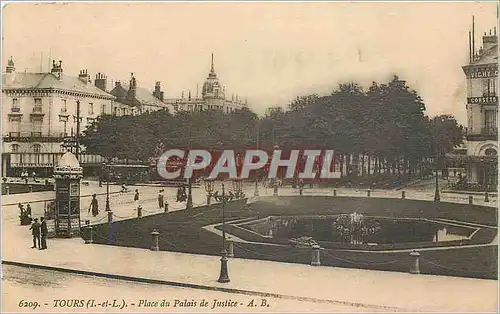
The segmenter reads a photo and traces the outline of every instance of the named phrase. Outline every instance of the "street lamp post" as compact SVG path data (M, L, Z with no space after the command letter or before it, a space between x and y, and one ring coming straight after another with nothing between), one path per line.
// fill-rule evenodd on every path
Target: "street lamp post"
M218 201L222 203L222 242L221 263L220 274L218 282L223 283L231 282L228 275L227 258L226 243L225 228L225 203L233 199L233 194L226 195L225 190L224 184L222 184L222 193L220 196L216 191L213 196L217 202Z
M75 139L76 145L75 149L76 153L75 156L79 161L80 147L79 139L80 137L80 100L77 100L76 103L76 111L77 109L76 116L77 121L76 124L76 134Z
M439 186L438 179L438 152L436 152L436 161L435 178L435 190L434 201L439 202L440 200Z
M276 176L273 180L273 196L278 196L278 179L280 174L279 173L279 167L277 170ZM276 143L273 147L273 150L275 151L280 149L278 145ZM272 153L274 154L274 152Z
M192 181L190 176L188 179L188 194L187 198L186 209L189 210L193 208L192 191ZM189 152L191 148L192 134L191 124L190 126L189 124L189 133L188 152ZM188 161L189 163L189 159L188 157ZM191 165L186 165L189 166Z
M240 199L244 197L243 188L243 182L241 179L237 179L232 181L234 193L234 197L238 199Z
M192 183L191 178L188 178L188 195L187 200L186 209L191 209L193 208L192 191Z
M435 128L435 145L436 149L435 166L435 191L434 200L435 202L439 202L440 200L439 185L438 180L438 165L439 153L438 134L438 128L437 123L436 121Z
M259 121L257 117L256 137L256 148L258 151L259 147L260 132L259 127ZM256 170L255 175L255 186L254 195L255 197L259 196L258 183L258 174Z
M109 192L109 187L110 171L110 167L109 163L104 163L104 165L103 165L106 172L106 202L105 211L109 212L110 211Z

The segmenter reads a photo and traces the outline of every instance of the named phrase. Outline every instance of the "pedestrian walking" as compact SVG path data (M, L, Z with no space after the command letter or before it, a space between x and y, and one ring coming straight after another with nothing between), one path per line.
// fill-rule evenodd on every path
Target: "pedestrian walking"
M135 191L134 199L135 207L136 208L137 208L139 204L139 192L137 188Z
M159 189L158 200L159 207L160 209L164 208L164 198L163 191L164 191L162 188L160 191Z
M27 185L28 183L28 179L29 175L27 171L23 171L21 175L22 179L24 180Z
M29 217L33 216L32 215L32 210L30 204L27 204L26 209L26 215Z
M32 232L33 240L33 244L32 248L37 248L37 243L39 248L41 247L40 231L40 225L37 218L35 218L30 228L30 229Z
M181 200L182 198L182 189L180 185L179 184L177 191L176 201L179 202L183 201Z
M48 232L48 230L45 218L44 217L40 217L41 221L40 227L41 231L41 246L40 250L42 250L47 249L47 245L46 241Z
M96 194L93 194L92 197L91 203L88 212L91 213L92 213L93 217L96 217L99 213L98 205L98 201L96 197Z
M36 183L36 176L37 176L35 171L33 171L32 174L33 179Z

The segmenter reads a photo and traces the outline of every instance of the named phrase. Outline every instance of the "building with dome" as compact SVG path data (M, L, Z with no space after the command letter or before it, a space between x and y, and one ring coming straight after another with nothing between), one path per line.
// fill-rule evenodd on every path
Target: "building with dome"
M186 98L183 91L181 98L168 99L164 99L163 102L174 107L174 111L185 111L208 110L221 110L226 113L232 112L232 111L248 107L247 99L243 100L238 96L232 96L230 100L226 96L226 90L219 80L215 71L214 64L214 56L212 53L211 69L202 87L200 98L197 90L195 96L192 95L190 90Z
M482 37L482 47L476 51L474 39L474 30L469 35L470 55L468 64L462 67L467 81L467 95L466 104L468 121L467 126L466 144L467 152L467 183L477 189L484 190L495 190L498 182L498 119L498 97L497 93L498 83L498 48L496 26L495 29Z

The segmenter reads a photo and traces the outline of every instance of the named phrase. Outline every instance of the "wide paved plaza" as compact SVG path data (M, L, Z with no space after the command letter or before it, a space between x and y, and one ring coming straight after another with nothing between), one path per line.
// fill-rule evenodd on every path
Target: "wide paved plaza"
M493 312L497 310L498 284L497 280L487 280L329 267L315 267L308 265L281 263L233 258L229 260L229 274L232 282L222 284L217 282L220 266L219 257L110 246L84 243L83 239L48 239L49 249L44 251L30 249L31 237L28 226L19 226L17 202L31 203L35 217L43 214L45 202L53 198L55 192L40 192L29 194L8 195L3 198L2 222L2 258L5 268L2 284L4 296L3 311L28 311L19 307L20 296L25 296L44 304L33 312L64 311L53 307L54 299L93 299L100 302L117 299L128 304L126 311L208 311L202 308L139 308L137 305L141 298L156 301L164 299L208 300L219 299L235 299L238 304L245 304L253 299L257 300L266 299L270 307L240 307L228 309L217 308L211 311L245 312L280 311L313 311L317 312L344 311L434 311ZM114 220L135 218L137 213L133 199L133 189L139 189L144 216L161 212L157 205L158 186L142 186L132 187L129 193L119 193L120 187L111 185L110 207L114 214ZM82 220L90 219L92 223L106 222L107 215L104 210L105 186L101 187L95 182L89 182L88 186L82 186ZM165 188L165 194L171 211L185 209L185 203L175 203L176 188ZM101 212L96 218L88 214L88 205L92 193L98 193ZM432 191L406 189L406 197L431 200L433 196ZM207 204L204 187L195 187L193 191L193 202L195 206ZM442 193L442 201L462 203L468 201L468 195ZM337 189L337 197L350 196L366 197L366 190L346 189ZM373 190L370 197L401 197L401 190ZM304 194L333 195L333 189L305 189ZM299 194L297 190L289 188L280 188L279 195ZM253 200L254 186L250 184L244 187L247 194ZM260 195L272 195L273 190L259 187ZM496 197L492 197L490 202L483 205L496 206ZM481 204L481 196L475 196L476 203ZM110 307L106 311L125 311ZM71 311L89 311L86 309L71 309Z

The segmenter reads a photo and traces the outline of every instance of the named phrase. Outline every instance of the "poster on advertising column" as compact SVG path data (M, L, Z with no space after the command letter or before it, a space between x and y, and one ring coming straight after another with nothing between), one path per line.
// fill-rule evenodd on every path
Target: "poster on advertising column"
M69 203L70 189L69 182L67 181L60 181L62 182L58 182L56 193L57 208L57 212L58 216L63 215L61 216L65 216L69 214L69 208L70 204Z

